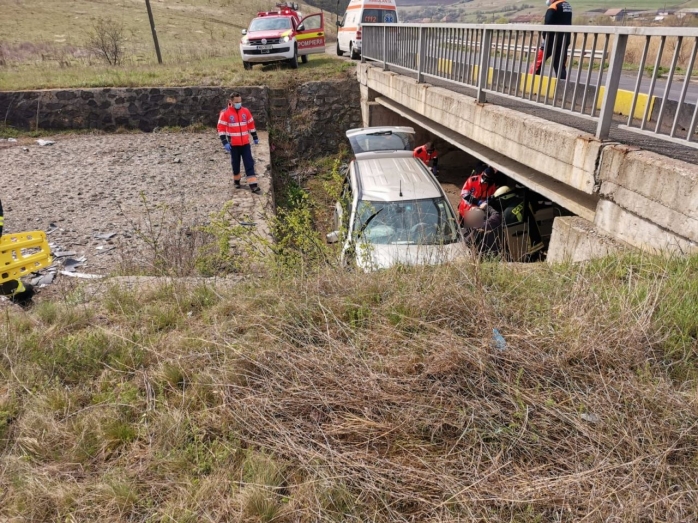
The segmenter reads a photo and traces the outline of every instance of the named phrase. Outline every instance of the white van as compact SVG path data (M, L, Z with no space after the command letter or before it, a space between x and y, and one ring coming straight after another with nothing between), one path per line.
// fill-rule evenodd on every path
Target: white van
M349 53L352 59L360 58L361 48L361 25L365 23L398 23L397 8L395 0L351 0L342 19L337 21L338 32L336 55L341 56L345 53Z

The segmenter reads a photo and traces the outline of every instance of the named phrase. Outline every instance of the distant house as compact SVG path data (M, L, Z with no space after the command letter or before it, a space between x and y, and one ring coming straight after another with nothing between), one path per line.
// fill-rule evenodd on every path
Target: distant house
M676 12L676 17L680 19L682 19L686 17L698 17L698 8L683 8L685 9L681 9Z
M612 21L616 22L620 22L624 20L628 11L624 8L614 8L612 9L608 9L604 14L604 16L608 16Z

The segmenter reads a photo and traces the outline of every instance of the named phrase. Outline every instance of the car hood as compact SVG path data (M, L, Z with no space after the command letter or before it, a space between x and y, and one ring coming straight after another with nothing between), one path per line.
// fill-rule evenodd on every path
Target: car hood
M285 35L290 35L292 31L290 30L268 30L264 31L260 31L248 32L246 36L250 39L260 39L264 38L269 39L273 39L280 38Z
M472 253L462 241L445 245L390 244L384 245L362 243L358 246L356 258L357 265L366 272L387 268L396 265L436 265L470 257Z

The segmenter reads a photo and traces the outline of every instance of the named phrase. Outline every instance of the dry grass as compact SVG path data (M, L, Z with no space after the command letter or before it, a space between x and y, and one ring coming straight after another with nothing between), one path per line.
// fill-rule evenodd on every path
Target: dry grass
M0 90L70 87L177 85L251 85L259 83L272 84L280 80L269 74L276 66L266 67L266 75L258 66L256 74L244 73L238 50L241 29L247 26L258 10L273 8L277 0L172 0L151 2L153 9L164 65L158 67L145 6L141 0L123 0L104 2L85 0L0 0L0 10L3 22L0 26ZM98 18L110 18L123 25L126 35L124 65L120 67L107 67L87 49L89 34ZM283 76L304 79L332 76L344 70L343 63L326 56L315 57L296 72L284 68ZM329 39L336 34L333 17L326 13L326 32ZM318 9L301 3L302 12L308 14Z
M86 304L78 292L59 302L42 302L30 311L10 310L3 317L0 365L0 519L32 521L688 521L698 519L698 449L697 320L698 260L625 259L610 259L585 268L488 264L393 270L369 275L320 270L254 279L231 290L170 284L139 292L108 288L100 299ZM489 342L496 326L509 342L506 351L496 351Z

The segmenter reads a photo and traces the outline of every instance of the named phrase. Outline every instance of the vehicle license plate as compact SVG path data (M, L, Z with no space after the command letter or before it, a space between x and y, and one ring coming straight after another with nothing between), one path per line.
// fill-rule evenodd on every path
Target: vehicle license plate
M258 45L257 48L259 50L270 50L272 49L272 45Z

